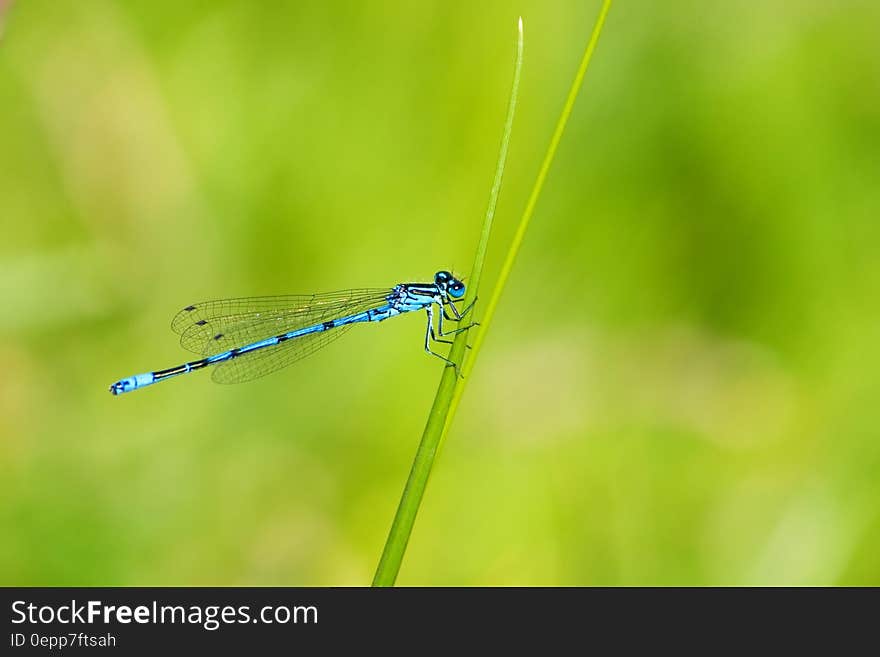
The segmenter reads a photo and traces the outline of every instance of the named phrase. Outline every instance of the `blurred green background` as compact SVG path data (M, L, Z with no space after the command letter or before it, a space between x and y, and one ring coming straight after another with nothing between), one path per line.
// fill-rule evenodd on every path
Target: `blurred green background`
M205 372L115 399L106 387L121 376L177 364L187 357L167 325L178 308L204 298L325 291L427 279L439 268L469 268L492 177L511 74L516 17L525 17L526 50L521 99L487 272L488 295L601 2L319 2L34 0L5 3L0 48L0 368L0 583L36 585L358 585L370 582L442 369L421 351L423 320L413 317L356 329L319 354L273 376L242 386L217 386ZM429 486L398 583L438 585L880 584L880 69L877 2L680 2L616 2L507 291Z

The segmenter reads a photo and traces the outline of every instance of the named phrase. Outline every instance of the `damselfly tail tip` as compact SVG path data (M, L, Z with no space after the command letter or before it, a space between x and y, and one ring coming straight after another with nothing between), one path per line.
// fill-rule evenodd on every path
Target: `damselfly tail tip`
M116 396L136 389L145 385L148 385L153 382L152 372L148 374L137 375L120 380L112 384L109 388L110 393Z

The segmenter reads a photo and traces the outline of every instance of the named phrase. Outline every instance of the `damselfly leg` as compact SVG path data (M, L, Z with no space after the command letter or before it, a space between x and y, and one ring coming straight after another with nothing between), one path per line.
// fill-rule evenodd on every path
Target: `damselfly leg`
M460 311L452 300L447 298L444 303L443 308L443 316L450 321L460 321L466 314L472 310L477 301L476 297L464 310ZM446 306L452 307L454 317L449 316L446 311Z
M476 299L460 312L452 301L448 300L446 304L441 306L442 312L438 318L438 334L442 337L453 335L479 325L476 321L465 326L454 329L450 331L444 331L443 326L443 322L444 318L449 321L459 322L464 318L465 314L471 310L476 302ZM454 317L450 317L446 311L446 305L450 306L453 311ZM440 340L434 339L439 342L452 343L448 340Z
M425 339L425 351L430 354L439 358L449 365L453 366L458 374L458 367L456 363L442 355L433 351L430 347L431 340L438 341L434 334L433 321L433 310L432 305L428 305L425 309L427 314L427 323Z

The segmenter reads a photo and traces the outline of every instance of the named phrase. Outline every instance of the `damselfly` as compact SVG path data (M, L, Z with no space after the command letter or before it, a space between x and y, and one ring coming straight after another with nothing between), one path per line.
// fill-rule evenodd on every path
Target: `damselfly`
M356 289L325 294L243 298L209 301L187 306L174 317L171 328L181 336L180 342L183 347L205 357L172 368L139 374L117 381L110 386L110 392L117 396L176 376L214 365L212 380L221 383L238 383L255 379L280 369L315 352L338 337L356 323L377 322L412 311L426 310L427 317L424 350L455 367L451 361L431 349L431 341L450 343L445 337L470 328L466 325L449 331L443 331L443 319L459 322L471 308L459 309L454 303L463 299L466 285L447 271L438 271L432 283L401 283L390 289ZM439 310L436 333L434 326L435 305Z

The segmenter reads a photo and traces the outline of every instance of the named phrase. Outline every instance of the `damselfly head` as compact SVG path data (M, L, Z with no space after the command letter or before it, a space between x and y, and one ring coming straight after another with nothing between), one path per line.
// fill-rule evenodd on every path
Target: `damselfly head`
M464 296L465 290L465 286L463 282L455 278L450 272L443 270L436 273L434 278L434 282L441 291L445 291L448 295L454 298L460 298Z

